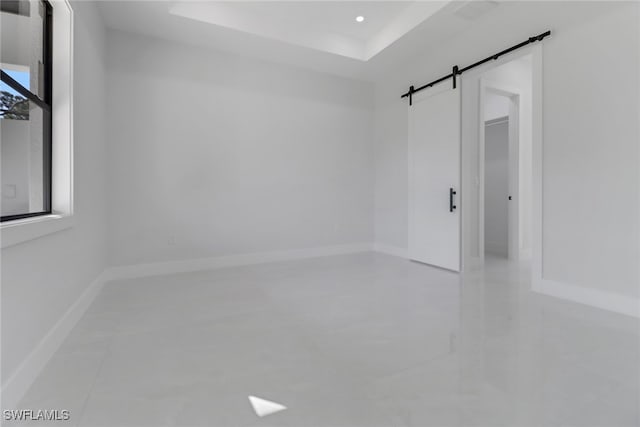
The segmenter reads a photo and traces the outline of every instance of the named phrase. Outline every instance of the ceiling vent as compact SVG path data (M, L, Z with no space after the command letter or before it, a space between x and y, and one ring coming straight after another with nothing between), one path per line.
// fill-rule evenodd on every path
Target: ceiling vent
M470 21L476 19L482 15L494 9L499 5L499 1L483 0L472 0L464 2L460 5L454 9L453 13L457 16L466 20Z

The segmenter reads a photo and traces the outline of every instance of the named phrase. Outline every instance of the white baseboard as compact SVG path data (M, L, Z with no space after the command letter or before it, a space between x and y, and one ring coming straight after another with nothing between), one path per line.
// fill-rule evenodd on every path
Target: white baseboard
M618 313L635 317L640 317L640 299L603 291L546 279L541 279L533 281L532 290L539 293L571 301Z
M216 257L160 262L113 267L107 270L107 276L109 280L116 280L141 277L209 270L221 268L282 261L365 252L371 251L373 246L370 242L353 244L323 247L303 249L243 254Z
M3 385L1 395L2 409L17 409L17 405L48 362L80 319L99 293L107 279L103 272L88 287L59 320L55 324Z
M408 258L408 251L406 248L402 248L378 243L375 243L373 247L374 251L394 256L406 259Z

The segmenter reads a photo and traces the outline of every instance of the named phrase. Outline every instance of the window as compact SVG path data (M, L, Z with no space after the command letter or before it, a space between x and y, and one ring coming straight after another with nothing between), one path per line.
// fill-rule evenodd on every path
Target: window
M52 7L48 2L41 0L0 0L0 28L1 32L0 61L0 121L1 197L1 222L50 214L52 210L52 70Z

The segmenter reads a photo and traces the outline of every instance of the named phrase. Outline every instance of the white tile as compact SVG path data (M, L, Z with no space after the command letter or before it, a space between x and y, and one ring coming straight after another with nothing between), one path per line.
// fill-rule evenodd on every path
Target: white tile
M528 292L528 267L490 259L485 271L463 276L380 254L358 254L224 269L212 271L129 280L108 284L22 402L22 407L72 408L72 426L464 426L639 425L640 338L636 320ZM287 410L259 419L247 401L250 394L287 405Z

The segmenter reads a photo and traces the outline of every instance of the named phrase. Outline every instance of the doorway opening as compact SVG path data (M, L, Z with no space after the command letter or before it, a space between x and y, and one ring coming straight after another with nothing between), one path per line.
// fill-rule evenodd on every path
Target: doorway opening
M485 255L497 256L513 260L531 260L532 154L532 56L528 55L505 63L486 72L482 76L480 82L481 117L480 158L482 173L480 180L480 200L482 217L481 244Z
M539 49L534 48L489 65L466 77L463 81L462 142L462 203L464 207L462 222L462 255L463 271L470 271L485 265L485 257L531 263L534 282L540 272L541 240L535 237L539 231L539 195L541 176L541 90L541 57Z

